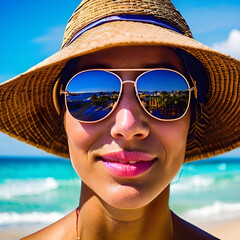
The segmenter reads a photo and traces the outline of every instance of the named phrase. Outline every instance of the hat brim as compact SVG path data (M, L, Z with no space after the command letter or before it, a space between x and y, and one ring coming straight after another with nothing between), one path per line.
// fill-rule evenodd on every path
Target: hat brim
M56 103L54 99L55 90L54 86L63 68L70 59L88 54L105 49L117 46L138 45L159 45L180 48L188 52L201 61L206 70L209 80L209 90L207 96L207 101L204 114L207 122L204 126L199 122L196 121L194 125L195 130L194 137L188 141L186 151L185 162L211 157L233 149L240 146L240 130L239 126L240 120L240 85L239 81L240 75L240 61L218 52L186 36L164 28L150 24L137 22L117 21L107 23L91 29L84 33L71 44L32 68L26 72L0 85L0 106L1 110L0 115L0 130L7 134L53 154L67 158L69 157L67 141L63 123L56 108Z

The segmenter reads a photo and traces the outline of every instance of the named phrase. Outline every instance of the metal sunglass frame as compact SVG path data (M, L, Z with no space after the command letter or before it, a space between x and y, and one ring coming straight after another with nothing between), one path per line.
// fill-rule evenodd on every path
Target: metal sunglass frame
M151 68L153 69L145 68L142 68L138 69L89 69L81 71L75 74L68 82L65 88L65 92L63 89L62 91L63 85L61 85L60 91L60 95L64 95L66 109L68 109L67 102L67 98L66 100L67 95L70 95L68 91L67 90L69 84L73 78L74 78L81 73L89 71L102 71L110 73L116 76L119 80L121 84L121 85L118 98L113 107L111 111L104 117L98 120L92 121L86 121L80 120L76 118L73 116L75 119L82 123L96 123L101 121L108 117L115 109L118 105L119 102L121 98L123 85L126 83L130 83L134 85L135 89L136 96L141 106L148 115L157 120L169 122L178 120L184 117L188 110L190 105L191 97L191 92L194 91L195 99L197 96L197 90L195 81L193 80L191 76L190 75L194 87L190 87L189 83L185 76L181 73L175 70L166 68ZM164 119L158 118L153 115L146 110L139 96L138 95L137 82L140 77L145 74L155 70L166 70L177 73L178 74L186 81L188 88L189 94L189 98L187 107L184 113L179 118L173 119ZM123 81L120 76L115 73L116 72L124 72L122 71L143 72L134 80L136 81L129 80L125 80Z

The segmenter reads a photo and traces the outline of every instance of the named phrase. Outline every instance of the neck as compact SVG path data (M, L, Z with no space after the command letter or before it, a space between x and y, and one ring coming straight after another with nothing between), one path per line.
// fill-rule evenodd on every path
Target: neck
M157 240L161 239L168 240L173 240L173 227L171 213L168 206L169 192L169 186L163 192L147 205L138 209L117 209L104 202L85 185L82 184L81 199L79 207L79 216L78 227L81 239L83 240L87 239L96 240L118 240L122 239L135 240L140 239Z

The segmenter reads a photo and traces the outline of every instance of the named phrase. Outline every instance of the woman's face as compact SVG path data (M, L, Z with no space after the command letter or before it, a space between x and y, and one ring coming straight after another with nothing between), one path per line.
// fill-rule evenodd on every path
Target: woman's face
M66 111L65 118L65 127L68 138L70 157L73 165L76 171L86 186L94 192L104 201L114 207L127 209L143 207L161 194L180 169L184 159L187 138L190 120L190 111L180 120L169 122L157 120L148 115L141 107L134 93L134 86L127 82L123 87L122 96L118 105L112 114L102 121L95 123L81 123L72 117L68 111ZM78 70L96 68L127 68L127 69L164 67L171 68L183 73L183 65L180 58L171 50L165 47L143 46L129 46L109 49L82 57L78 65ZM129 71L120 73L121 80L135 80L139 73ZM129 162L131 159L137 163Z

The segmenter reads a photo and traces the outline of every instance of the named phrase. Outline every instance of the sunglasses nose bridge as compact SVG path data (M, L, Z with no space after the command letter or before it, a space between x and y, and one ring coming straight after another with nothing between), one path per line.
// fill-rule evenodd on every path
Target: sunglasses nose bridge
M127 91L125 89L124 91L124 86L125 84L129 84L133 86L134 87L135 97L136 95L136 84L135 86L136 82L132 80L123 80L125 81L121 80L121 82L122 86L120 100L122 98L123 92Z
M136 109L138 107L134 104L139 104L141 108L141 105L138 100L137 98L136 87L136 81L125 79L127 80L122 80L121 78L121 84L122 84L120 93L118 103L116 104L116 108L122 107L122 105L127 106L130 108Z
M122 83L123 85L127 83L131 83L131 84L135 85L135 81L129 80L126 80L122 81Z
M125 94L123 93L127 92L127 94L126 94L129 99L130 95L132 97L133 95L135 99L137 95L136 88L136 81L130 80L121 80L122 86L120 97L119 101L120 99L120 102L123 97L123 94L125 97ZM125 84L130 84L134 89L134 93L132 87L131 90L129 88L128 90L125 88L124 87Z

